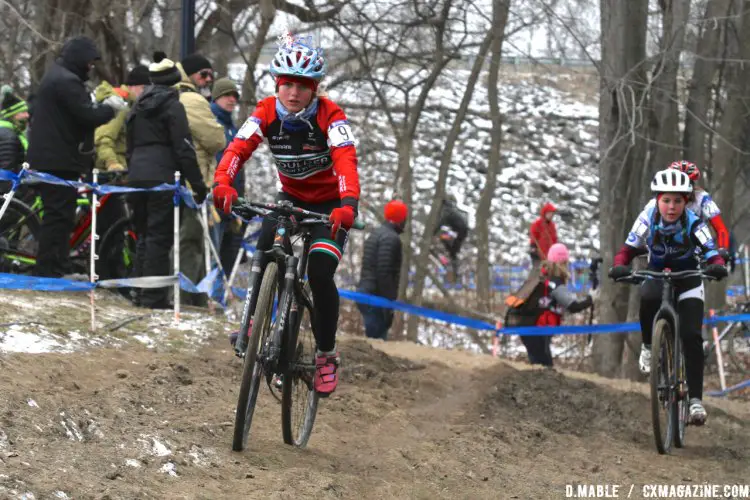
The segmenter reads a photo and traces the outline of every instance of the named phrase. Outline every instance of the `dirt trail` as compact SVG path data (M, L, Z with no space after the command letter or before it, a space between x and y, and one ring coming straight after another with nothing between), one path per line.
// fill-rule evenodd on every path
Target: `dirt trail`
M223 332L198 344L168 343L149 349L144 344L120 339L116 347L91 347L82 352L36 354L0 353L0 498L271 498L467 498L565 498L565 484L742 483L750 478L750 427L747 404L709 404L710 420L704 429L689 428L688 447L667 457L657 455L652 444L648 402L642 386L544 370L528 369L465 352L436 350L404 343L373 343L346 336L342 339L343 377L339 392L322 404L308 448L302 451L282 444L278 403L263 389L253 425L249 449L242 453L230 452L240 364L230 353Z

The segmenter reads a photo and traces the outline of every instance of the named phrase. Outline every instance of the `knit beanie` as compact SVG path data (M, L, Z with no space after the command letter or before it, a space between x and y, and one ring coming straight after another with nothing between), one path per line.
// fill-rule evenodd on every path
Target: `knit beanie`
M167 58L163 52L154 52L154 62L149 65L148 69L151 82L156 85L160 85L171 86L175 85L181 81L182 77L178 69L173 61Z
M226 95L233 94L239 99L239 93L236 85L231 79L227 78L220 78L213 84L212 95L212 100L216 100L221 97Z
M147 85L150 83L149 72L149 68L143 65L138 65L133 68L128 74L126 79L125 84L131 86L143 85Z
M5 119L10 119L20 113L29 111L28 110L27 102L20 98L13 93L13 89L7 85L3 85L0 91L2 95L2 101L0 105L0 118Z
M408 209L405 203L400 200L393 200L385 205L384 210L384 215L386 220L395 224L402 224L406 220L408 213Z
M209 69L213 69L211 64L208 59L203 56L199 54L195 53L188 56L184 58L181 62L183 68L188 76L189 76L202 70Z
M298 76L284 75L279 75L276 80L276 87L277 93L279 87L284 84L289 82L293 82L298 83L314 91L316 91L318 87L318 81L308 78Z

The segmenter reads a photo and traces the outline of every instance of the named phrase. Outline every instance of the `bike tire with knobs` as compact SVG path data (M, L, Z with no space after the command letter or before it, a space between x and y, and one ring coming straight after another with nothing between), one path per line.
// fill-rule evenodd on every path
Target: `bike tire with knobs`
M672 325L666 318L659 318L654 325L651 350L652 354L651 360L650 383L652 419L653 431L657 449L660 454L666 454L670 452L673 439L675 417L674 416L674 394L670 387L674 374L674 338Z
M251 317L253 326L250 336L247 340L246 353L244 359L243 371L235 418L235 423L232 447L234 451L241 451L246 447L264 368L258 354L273 326L272 319L274 302L278 285L278 265L274 262L270 262L266 266L261 283L255 310L253 314L248 311L243 317L239 333L240 336L247 336Z
M680 347L674 349L674 365L676 368L676 379L677 385L674 392L673 425L673 443L676 448L681 448L685 446L685 432L689 417L689 404L688 387L686 379L685 360L682 342L677 342Z
M310 312L291 292L288 294L290 311L284 344L285 363L282 392L282 430L284 442L301 448L307 445L316 417L319 396L314 389L315 361L316 348ZM312 305L312 298L309 284L306 283L302 291Z

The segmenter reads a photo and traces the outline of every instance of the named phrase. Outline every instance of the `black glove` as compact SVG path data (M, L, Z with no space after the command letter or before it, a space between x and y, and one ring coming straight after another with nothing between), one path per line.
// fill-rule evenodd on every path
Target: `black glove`
M631 272L630 266L620 265L611 267L608 274L611 279L616 280L623 277L628 276Z
M207 198L208 190L204 184L201 184L196 186L191 186L193 191L193 195L196 203L200 205Z
M710 264L704 269L704 274L708 275L720 280L728 276L728 272L725 266L718 264Z

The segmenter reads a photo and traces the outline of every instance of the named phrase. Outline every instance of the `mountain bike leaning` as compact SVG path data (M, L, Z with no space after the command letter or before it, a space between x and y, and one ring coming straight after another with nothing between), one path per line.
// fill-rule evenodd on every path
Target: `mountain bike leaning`
M306 276L309 252L313 241L311 230L319 225L330 225L329 216L295 207L291 202L259 203L240 199L233 206L233 213L247 219L257 216L275 219L276 225L273 246L265 252L257 251L253 258L249 287L245 302L239 334L235 346L236 355L245 358L236 414L232 449L240 452L246 446L262 378L277 399L276 391L281 388L282 431L284 443L304 447L309 439L316 416L319 395L314 388L316 346L314 332L316 311ZM302 242L301 251L294 252L294 236ZM363 229L364 225L358 220L352 228Z
M672 444L680 449L685 443L685 429L689 419L689 396L682 336L676 333L680 331L680 319L676 309L675 282L692 278L716 280L716 276L706 274L701 270L672 271L668 268L660 272L647 270L635 271L629 275L614 280L620 282L640 284L649 279L663 281L661 305L654 319L651 347L650 387L652 422L656 447L660 454L670 453Z

